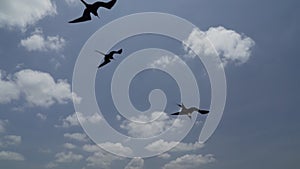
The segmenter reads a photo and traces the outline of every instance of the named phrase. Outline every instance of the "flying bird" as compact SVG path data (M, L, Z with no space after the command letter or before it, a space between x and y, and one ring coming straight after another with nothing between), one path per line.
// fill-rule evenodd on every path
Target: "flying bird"
M122 49L117 50L119 51L112 51L107 54L104 53L97 50L95 51L97 52L103 55L104 55L104 60L98 67L98 69L103 66L107 64L112 60L110 59L114 60L113 55L116 54L121 54L122 53Z
M115 4L117 0L112 0L108 2L104 2L98 1L92 4L89 4L87 3L83 0L80 1L86 6L86 7L81 17L78 18L74 20L68 22L70 23L74 23L83 22L91 20L91 13L99 18L98 11L97 13L98 8L102 7L107 9L111 9Z
M187 115L191 120L191 116L194 111L195 111L201 114L207 114L210 112L207 110L202 110L195 107L186 108L183 103L181 104L177 104L180 108L181 106L181 111L179 112L177 112L170 115Z

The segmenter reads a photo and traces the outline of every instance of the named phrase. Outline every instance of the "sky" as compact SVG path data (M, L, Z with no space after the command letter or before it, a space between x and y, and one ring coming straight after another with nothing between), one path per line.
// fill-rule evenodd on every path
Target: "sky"
M146 1L136 0L119 0L111 10L99 9L100 19L92 16L92 21L78 24L67 23L81 15L84 7L79 0L17 0L11 1L5 0L0 2L0 157L0 168L13 169L71 169L148 169L152 168L173 169L217 169L221 168L244 169L263 168L267 169L292 168L299 168L300 130L298 105L300 98L298 67L300 59L298 55L300 42L297 35L300 30L298 18L300 14L300 3L295 0L278 1L238 0L159 0ZM72 81L78 58L82 57L79 52L85 50L84 45L94 33L112 21L124 16L142 12L158 12L171 14L185 19L197 27L182 41L159 35L149 34L138 35L125 39L114 45L112 49L123 48L123 53L108 65L97 71L97 67L102 57L92 51L90 56L82 59L91 62L90 68L95 71L86 73L82 78L90 76L95 73L95 89L91 89L95 94L96 101L102 112L101 116L75 110L74 105L85 103L85 98L75 91ZM192 121L186 116L175 118L169 115L179 110L175 103L182 103L180 85L175 78L160 69L184 72L187 65L191 71L198 86L201 101L194 99L194 95L186 98L184 104L191 106L199 106L204 109L211 109L212 90L209 75L203 62L195 56L211 57L215 51L219 54L226 77L226 103L222 118L215 132L205 143L198 143L199 133L208 117L193 114ZM141 71L129 82L128 97L135 109L142 112L151 109L145 114L136 114L127 120L115 104L111 90L115 71L136 52L151 48L159 48L175 53L178 57L166 55L148 57L126 67L132 67L145 63L152 68ZM179 133L190 127L191 123L195 122L187 136L180 140L159 139L144 146L146 151L157 155L145 158L125 158L135 154L135 149L128 144L128 140L105 141L99 146L109 148L121 156L116 155L99 148L78 122L103 125L105 120L115 131L133 138L149 138L165 132ZM90 47L99 50L110 42L108 35L96 38L97 42ZM121 32L132 26L142 27L143 23L125 24L115 29ZM165 93L149 101L149 95L155 89L159 89ZM166 103L165 109L152 111L151 105ZM94 128L104 138L111 136L110 132ZM152 121L151 123L137 124L133 121ZM202 42L203 37L208 38L212 44ZM193 94L193 87L188 87L185 91ZM152 24L153 28L171 26ZM193 86L192 82L183 81L189 86ZM191 77L181 73L183 79ZM97 64L91 61L98 58ZM178 30L178 26L171 30ZM119 78L125 82L126 78ZM161 152L165 148L169 151Z

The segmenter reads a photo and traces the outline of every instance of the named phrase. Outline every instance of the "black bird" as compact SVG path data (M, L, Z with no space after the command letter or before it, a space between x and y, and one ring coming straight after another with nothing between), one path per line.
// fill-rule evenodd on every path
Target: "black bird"
M180 108L181 106L181 111L179 112L177 112L170 115L188 115L189 118L191 118L191 114L195 111L196 111L201 114L207 114L210 112L207 110L201 110L195 107L187 108L185 107L183 103L180 105L181 104L177 104Z
M99 18L98 11L97 13L98 8L102 7L104 8L111 9L113 7L117 0L112 0L108 2L104 2L98 1L92 4L89 4L87 3L83 0L80 1L86 6L86 7L81 17L78 18L74 20L70 21L69 22L69 23L73 23L84 22L90 20L91 20L91 13Z
M117 50L119 51L112 51L107 54L104 53L97 50L95 51L97 52L103 55L104 55L104 60L98 67L98 69L103 66L107 64L112 60L110 59L114 60L113 55L116 54L121 54L122 53L122 49Z

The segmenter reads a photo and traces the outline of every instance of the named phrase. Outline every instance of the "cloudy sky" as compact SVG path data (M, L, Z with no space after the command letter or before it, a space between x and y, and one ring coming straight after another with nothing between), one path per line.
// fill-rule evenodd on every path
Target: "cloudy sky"
M111 11L99 9L100 19L93 17L92 21L80 24L68 24L67 22L81 15L83 7L79 0L5 0L0 2L0 168L15 169L67 169L107 169L111 168L140 169L160 168L167 169L217 169L222 168L241 169L266 168L264 169L299 168L299 158L300 126L298 121L300 117L297 105L300 99L298 67L300 60L298 56L300 42L297 35L300 30L298 18L300 14L300 3L295 0L277 1L265 0L261 1L255 0L179 0L175 1L165 0L155 0L149 1L133 0L129 1L119 0ZM190 132L180 143L161 139L145 146L145 151L158 152L163 148L168 149L176 145L173 149L151 158L136 158L132 159L114 155L99 148L85 133L78 121L101 124L105 119L118 132L133 137L146 138L161 134L175 124L175 128L178 133L190 121L187 116L177 119L168 115L179 110L176 104L181 102L178 86L173 78L164 72L152 69L141 72L131 81L129 94L130 100L137 110L144 111L150 107L148 96L151 91L158 88L164 91L168 101L165 109L161 112L155 111L139 115L129 120L120 115L113 102L110 83L114 71L126 56L144 48L159 48L171 51L177 55L189 66L195 76L201 95L200 106L206 109L210 107L211 92L209 78L200 60L195 55L208 55L212 52L207 44L200 40L204 37L208 38L220 56L226 74L227 86L227 98L223 117L215 133L205 144L196 142L206 117L200 115L195 119L196 123ZM112 20L138 12L161 12L173 14L188 20L199 28L194 30L181 42L160 35L148 35L134 36L115 45L114 49L123 48L124 52L118 59L97 73L95 80L97 102L104 116L91 115L87 116L80 112L75 113L73 102L81 102L81 97L72 91L72 79L74 67L81 48L94 32ZM123 156L131 155L135 151L126 145L126 139L116 142L106 142L101 145L113 149ZM180 66L178 58L165 55L148 64L154 67ZM134 123L135 120L151 120L156 119L153 123L142 125Z

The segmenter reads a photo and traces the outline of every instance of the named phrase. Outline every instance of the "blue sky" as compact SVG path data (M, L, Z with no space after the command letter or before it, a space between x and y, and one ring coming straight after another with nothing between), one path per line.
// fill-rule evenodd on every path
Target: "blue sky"
M79 16L84 8L78 0L46 1L32 0L0 1L0 4L0 132L0 168L15 169L24 168L29 169L64 168L84 169L105 168L143 168L147 169L154 168L192 168L216 169L221 168L245 169L260 168L272 169L283 168L298 168L298 164L300 117L298 109L299 95L299 40L297 34L300 29L298 20L300 4L297 0L280 1L210 0L147 1L133 0L129 1L119 0L111 11L99 9L100 19L93 17L92 21L79 24L68 24L67 22ZM98 148L87 136L78 122L71 96L80 99L72 90L72 79L74 67L81 48L94 32L111 21L126 15L139 12L161 12L173 14L188 20L200 29L186 39L191 48L200 55L203 49L199 47L199 33L205 34L213 43L223 62L227 84L227 100L222 120L212 137L204 144L196 143L200 130L205 120L205 116L197 117L195 126L177 147L159 156L144 159L138 158L133 160L113 155ZM104 117L86 116L79 113L79 119L100 124L104 118L116 130L123 134L135 137L147 137L161 133L175 120L168 115L178 110L175 103L181 102L179 88L175 81L170 75L158 70L146 70L140 73L131 81L129 94L132 103L140 112L149 109L148 96L151 90L159 88L164 91L167 99L166 108L156 123L143 127L127 121L119 115L111 96L110 83L114 71L125 58L134 52L147 48L160 48L173 52L185 61L194 74L201 94L201 107L210 108L211 92L209 78L200 60L193 57L184 47L182 43L167 37L156 35L139 35L125 40L115 45L113 49L124 48L124 53L108 66L97 72L95 84L95 94ZM131 151L121 139L119 144L106 142L105 146L114 148L125 155ZM177 60L169 57L163 57L156 62L157 66L177 66ZM147 147L153 151L158 150L159 146L167 147L172 144L163 140ZM182 117L178 122L179 126L189 121L188 117ZM137 119L146 119L150 116L138 116ZM149 114L155 116L156 111ZM106 43L104 37L102 43Z

